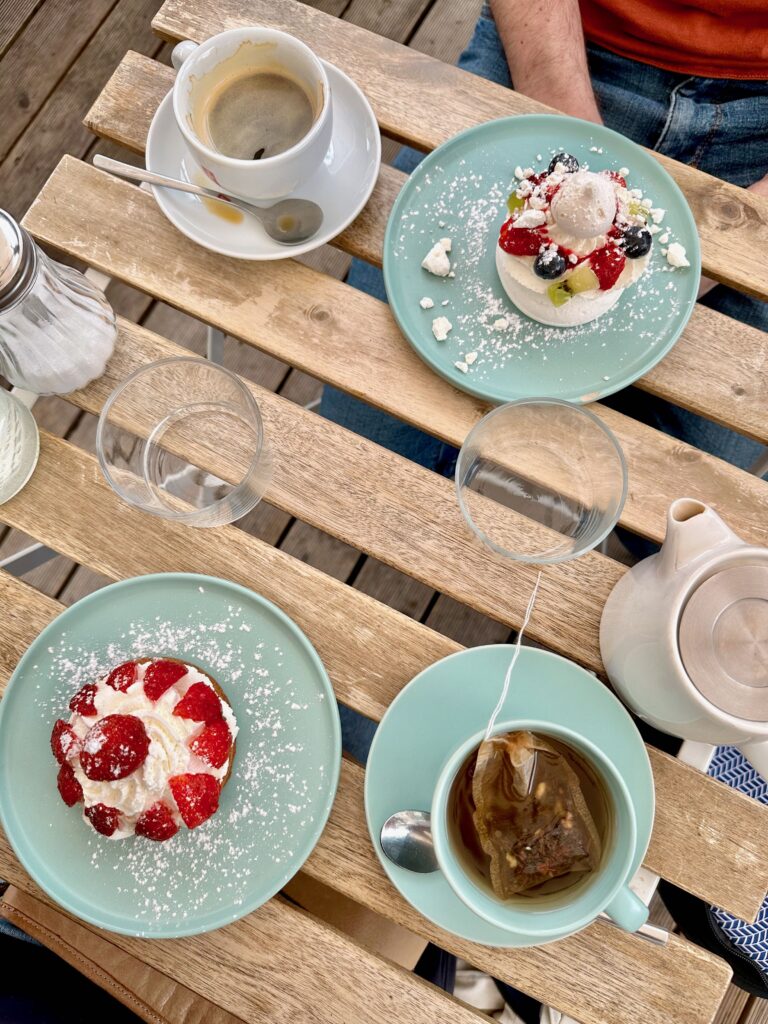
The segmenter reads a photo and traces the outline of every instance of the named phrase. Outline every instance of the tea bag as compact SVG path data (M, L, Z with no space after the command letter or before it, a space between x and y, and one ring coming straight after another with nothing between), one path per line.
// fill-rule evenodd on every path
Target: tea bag
M583 794L578 776L562 755L543 739L528 731L518 731L486 739L479 747L472 785L475 806L474 824L483 849L490 859L491 883L498 898L506 899L547 881L575 872L588 872L598 865L601 854L601 840Z

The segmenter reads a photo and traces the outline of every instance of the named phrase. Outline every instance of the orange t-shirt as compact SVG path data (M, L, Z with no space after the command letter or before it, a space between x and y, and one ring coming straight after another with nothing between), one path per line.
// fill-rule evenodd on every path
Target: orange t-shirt
M579 0L586 39L620 55L675 72L711 78L768 79L768 0Z

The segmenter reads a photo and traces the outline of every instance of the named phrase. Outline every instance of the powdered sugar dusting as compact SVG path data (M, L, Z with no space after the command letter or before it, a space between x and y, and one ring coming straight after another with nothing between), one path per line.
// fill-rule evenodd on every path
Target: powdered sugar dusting
M131 906L138 930L144 922L150 935L159 920L166 930L183 929L185 919L227 910L233 920L256 886L276 890L292 876L308 833L313 833L324 816L335 766L329 756L328 701L309 670L293 678L287 667L304 664L259 632L262 624L246 606L232 604L214 621L202 621L198 613L182 621L158 616L130 621L110 643L89 645L70 641L66 633L48 651L53 670L43 676L35 672L34 700L42 719L49 724L65 713L71 694L121 662L137 657L171 656L200 666L218 681L234 707L240 728L232 776L223 789L218 814L195 830L184 830L165 844L134 837L112 842L93 833L72 811L73 825L83 831L76 841L89 860L93 890L103 894L103 905ZM51 787L55 796L55 764L51 758Z

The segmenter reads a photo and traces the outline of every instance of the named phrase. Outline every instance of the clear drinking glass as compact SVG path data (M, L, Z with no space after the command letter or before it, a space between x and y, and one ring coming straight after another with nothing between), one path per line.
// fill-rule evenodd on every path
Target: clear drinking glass
M462 512L473 534L497 553L525 563L550 564L576 558L599 544L617 524L627 493L627 470L623 453L613 433L595 414L580 406L554 399L524 399L498 407L479 421L469 433L459 453L456 470L456 490Z
M181 357L163 360L135 370L111 395L103 409L98 423L96 445L100 465L108 482L124 500L147 512L193 526L212 527L234 522L252 509L261 499L271 478L271 463L259 407L247 387L235 374L205 359Z

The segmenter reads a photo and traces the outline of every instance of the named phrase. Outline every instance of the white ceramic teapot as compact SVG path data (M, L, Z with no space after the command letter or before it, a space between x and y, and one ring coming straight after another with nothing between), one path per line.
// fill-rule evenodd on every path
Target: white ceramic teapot
M602 657L611 682L624 701L640 717L661 730L683 738L714 744L736 745L762 775L768 780L768 550L748 545L737 536L712 509L697 500L681 498L669 508L666 537L661 551L637 564L619 581L607 600L601 621L600 640Z

